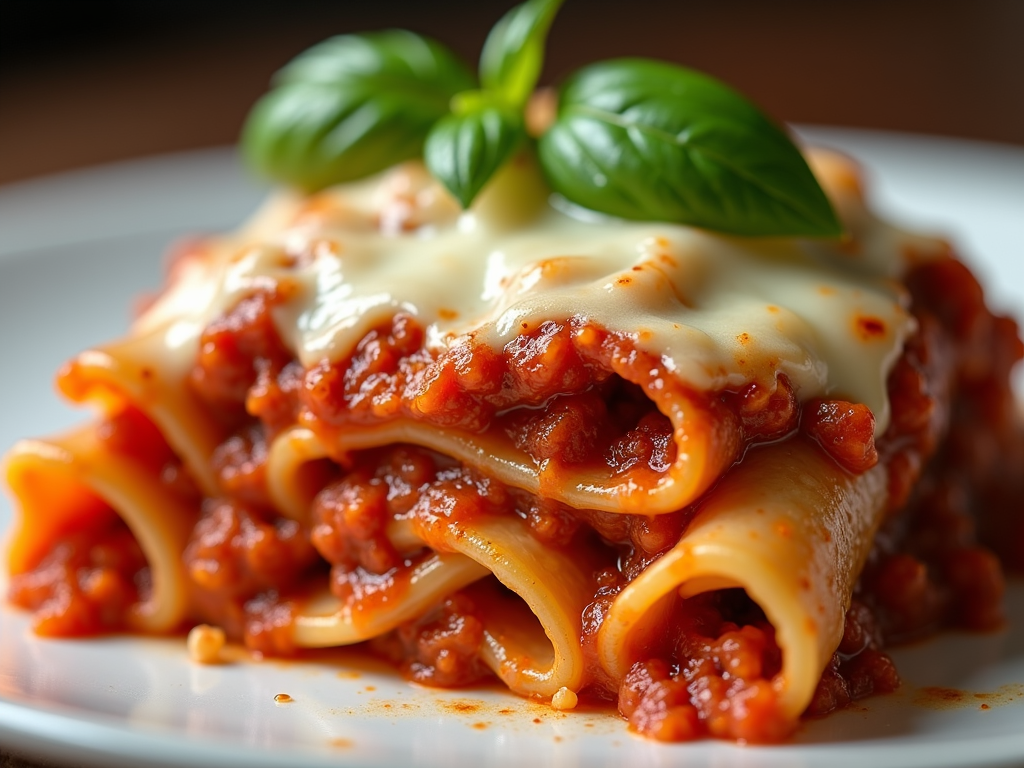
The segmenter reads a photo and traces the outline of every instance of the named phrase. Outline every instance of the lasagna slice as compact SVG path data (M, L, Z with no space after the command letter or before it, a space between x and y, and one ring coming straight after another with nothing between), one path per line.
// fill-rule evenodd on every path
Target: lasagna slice
M69 434L15 445L5 471L21 508L9 549L10 600L33 611L40 635L78 635L121 629L164 633L207 621L263 653L368 642L417 682L452 687L494 675L517 694L569 706L581 696L610 701L645 735L670 741L710 736L753 742L784 739L803 714L820 714L899 683L884 646L952 625L991 629L1001 621L1002 570L979 534L1017 558L1024 551L1018 488L1024 442L1007 375L1023 352L1014 322L988 312L977 283L944 241L900 231L869 212L855 165L820 150L809 158L849 232L842 242L737 238L672 224L617 221L551 203L536 168L525 158L508 165L465 213L416 162L315 194L278 196L236 234L189 243L174 255L166 286L123 339L82 353L62 370L57 383L65 397L98 410L95 422Z

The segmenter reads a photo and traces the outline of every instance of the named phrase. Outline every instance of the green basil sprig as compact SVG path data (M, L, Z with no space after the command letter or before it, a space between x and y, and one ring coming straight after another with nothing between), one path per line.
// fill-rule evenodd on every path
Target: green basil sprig
M509 160L526 138L523 111L540 75L546 35L563 0L529 0L510 10L493 28L484 45L479 66L482 89L457 95L452 102L453 114L440 121L430 132L425 146L424 159L430 172L467 208L497 170Z
M310 191L370 175L402 161L420 156L426 136L432 126L448 113L452 96L475 86L474 75L456 55L439 43L407 31L394 31L334 37L308 50L283 69L275 79L275 88L258 102L248 119L241 143L252 166L267 175Z
M540 162L554 190L583 207L629 219L674 221L735 234L754 236L783 235L838 236L843 232L829 202L804 159L787 135L745 98L718 81L688 69L652 60L630 59L598 63L581 70L562 88L556 122L539 141Z
M301 55L278 75L275 89L255 105L242 141L252 164L269 175L309 190L361 177L422 154L431 173L466 207L520 147L531 144L524 127L524 110L541 72L546 35L563 0L528 0L508 12L490 32L481 55L478 84L472 73L444 46L412 33L399 31L335 37ZM739 235L835 237L843 233L836 215L798 149L784 132L741 95L711 77L674 65L641 58L598 63L580 71L561 89L556 121L537 143L540 167L552 188L576 205L626 219L672 221Z

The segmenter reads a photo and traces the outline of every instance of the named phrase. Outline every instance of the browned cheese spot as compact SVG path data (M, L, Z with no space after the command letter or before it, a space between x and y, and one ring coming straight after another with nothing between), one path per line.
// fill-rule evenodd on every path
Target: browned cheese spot
M882 319L872 316L858 314L854 320L854 331L856 336L864 342L882 339L887 335L887 328L886 324Z

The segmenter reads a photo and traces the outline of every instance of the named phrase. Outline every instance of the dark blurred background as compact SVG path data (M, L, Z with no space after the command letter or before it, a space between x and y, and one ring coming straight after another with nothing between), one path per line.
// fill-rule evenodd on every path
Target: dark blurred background
M435 36L474 62L489 27L514 2L487 0L377 0L367 2L312 0L225 2L218 0L2 0L0 14L0 183L82 166L157 153L233 142L250 104L263 91L273 71L309 45L335 33L400 26ZM909 131L1024 144L1024 0L568 0L552 31L544 80L552 83L586 61L622 55L662 57L707 71L747 93L779 120Z

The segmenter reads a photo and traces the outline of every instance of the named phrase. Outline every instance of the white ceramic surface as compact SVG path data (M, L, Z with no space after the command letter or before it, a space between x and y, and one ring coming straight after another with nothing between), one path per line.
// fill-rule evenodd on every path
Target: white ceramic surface
M408 685L385 667L357 654L337 651L305 663L245 662L205 668L187 662L183 641L122 638L70 642L33 639L24 616L0 607L0 745L71 766L391 766L662 766L759 768L763 766L960 766L1024 764L1024 583L1011 588L1012 625L1004 632L978 636L951 634L895 654L906 683L902 691L803 726L793 743L771 748L745 748L724 744L657 745L629 735L621 720L601 711L560 714L495 690L436 692ZM180 234L233 227L264 193L242 173L226 149L155 159L49 178L0 189L0 452L22 436L57 430L83 417L59 403L49 383L61 362L82 347L122 333L133 295L158 284L161 252ZM892 216L916 226L948 233L984 278L995 306L1024 320L1024 150L986 144L810 127L801 132L811 140L846 149L867 164L878 203ZM960 700L940 704L923 686L947 686L967 693ZM0 531L11 522L10 502L0 497ZM293 696L293 704L274 703L278 692Z

